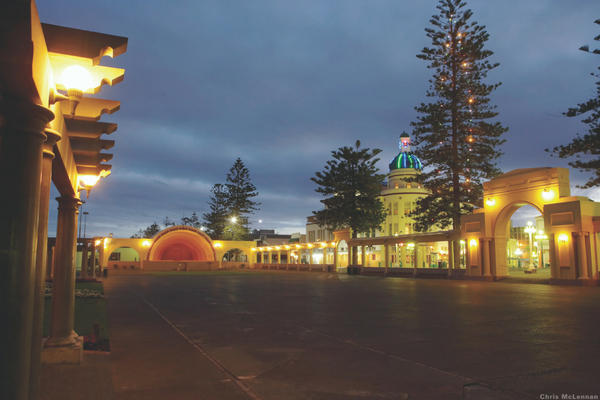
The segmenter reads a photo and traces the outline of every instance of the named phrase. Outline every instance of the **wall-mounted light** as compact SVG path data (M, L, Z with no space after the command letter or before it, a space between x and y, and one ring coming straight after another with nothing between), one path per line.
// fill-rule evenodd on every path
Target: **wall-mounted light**
M469 243L471 247L476 247L477 245L477 241L475 239L471 239Z
M486 205L490 206L494 206L496 203L495 199L491 197L488 197L486 200Z
M95 246L99 246L100 245L102 241L100 240L96 240L95 242Z
M78 175L78 191L86 190L87 194L87 198L89 198L90 193L93 186L98 182L101 177L105 177L110 175L110 171L103 170L99 175Z
M222 244L221 246L221 243L215 243L214 246L216 248L221 248Z
M144 241L143 240L142 245L144 247L149 247L150 245L150 241L146 241L148 240Z
M564 243L568 242L568 235L567 235L563 233L562 235L561 233L558 237L559 242L563 242Z
M66 87L71 109L71 118L74 118L75 112L83 96L83 93L92 86L92 79L88 70L80 65L71 65L63 70L62 77L63 85Z
M550 190L552 189L545 188L542 193L542 197L545 201L549 201L553 199L554 197L554 191Z

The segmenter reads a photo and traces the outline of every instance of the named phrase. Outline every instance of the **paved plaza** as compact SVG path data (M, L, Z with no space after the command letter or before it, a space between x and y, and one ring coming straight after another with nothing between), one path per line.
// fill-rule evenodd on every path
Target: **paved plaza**
M320 273L277 271L244 271L231 273L112 276L104 282L110 323L112 377L116 399L478 399L560 398L562 394L600 396L600 290L596 288L480 282L367 277Z

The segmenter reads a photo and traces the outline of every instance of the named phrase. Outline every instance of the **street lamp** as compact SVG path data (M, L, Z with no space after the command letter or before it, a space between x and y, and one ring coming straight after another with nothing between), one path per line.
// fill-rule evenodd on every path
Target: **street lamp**
M537 230L533 225L532 221L527 221L527 226L524 230L525 232L529 234L529 267L533 267L533 258L532 254L533 250L533 241L532 234L536 232Z
M543 240L545 240L547 239L547 235L544 234L543 230L539 230L537 235L535 236L536 240L539 240L540 246L540 263L543 268L545 266L543 258Z
M85 238L86 234L87 217L88 214L89 216L89 212L85 211L87 212L83 212L84 218L84 234L83 238Z

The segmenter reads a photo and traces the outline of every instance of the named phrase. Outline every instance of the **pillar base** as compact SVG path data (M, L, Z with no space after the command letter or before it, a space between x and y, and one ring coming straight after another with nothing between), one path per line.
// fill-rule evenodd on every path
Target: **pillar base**
M42 347L41 362L44 364L66 364L77 365L81 363L83 351L83 337L78 337L74 344L68 346L46 347Z

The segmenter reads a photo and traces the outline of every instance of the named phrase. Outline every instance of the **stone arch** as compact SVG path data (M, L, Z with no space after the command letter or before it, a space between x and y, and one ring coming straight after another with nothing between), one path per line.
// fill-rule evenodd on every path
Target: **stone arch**
M154 237L147 256L147 260L152 261L216 261L216 256L212 241L205 233L193 227L180 225L171 227L160 232Z
M222 261L233 262L248 262L249 259L247 254L241 249L237 248L233 248L226 251L222 257Z
M580 285L597 285L599 281L598 263L593 255L597 252L600 227L600 207L596 207L594 202L584 197L571 197L570 192L569 170L562 168L546 167L514 170L484 183L484 207L461 219L461 237L468 244L466 276L474 279L497 280L508 276L508 265L506 253L508 235L508 221L516 210L525 205L531 205L543 215L544 223L544 233L547 237L549 247L551 283L567 282Z
M138 251L131 247L127 246L120 246L112 251L109 256L109 261L141 261L140 255ZM117 258L113 255L117 253L121 254L121 256ZM118 251L123 250L124 251Z

